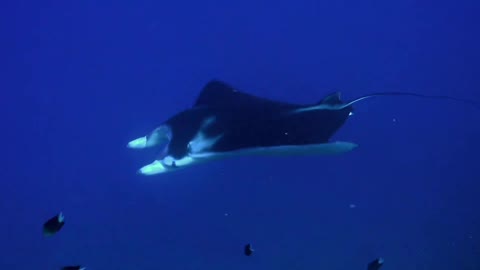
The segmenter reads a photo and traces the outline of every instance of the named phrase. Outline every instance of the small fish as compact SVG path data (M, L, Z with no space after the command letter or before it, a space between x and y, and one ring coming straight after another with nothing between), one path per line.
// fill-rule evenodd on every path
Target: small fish
M253 249L251 245L252 244L248 244L246 245L245 245L244 249L244 253L246 256L250 256L252 255L254 250Z
M62 212L59 213L59 214L51 218L43 224L43 232L44 236L51 236L55 234L59 231L61 230L61 228L65 225L64 216Z
M383 264L384 263L384 259L382 258L378 258L374 260L368 264L367 270L379 270Z
M75 265L77 266L65 266L60 269L63 270L85 270L86 268L87 267L83 267L79 265Z

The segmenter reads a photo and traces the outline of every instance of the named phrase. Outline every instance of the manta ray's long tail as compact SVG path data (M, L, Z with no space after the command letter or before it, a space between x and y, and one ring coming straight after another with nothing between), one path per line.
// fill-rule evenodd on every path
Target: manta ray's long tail
M434 95L425 95L416 93L408 92L377 92L362 96L347 103L341 103L335 104L322 102L316 105L303 108L295 110L295 112L302 112L316 110L341 110L358 102L369 98L381 96L409 96L422 98L433 99L437 99L450 100L459 102L470 105L480 111L480 103L471 100L454 97L450 96Z
M436 99L451 100L464 103L470 105L479 110L480 110L480 104L474 101L450 96L436 95L425 95L416 93L408 92L377 92L379 93L374 93L358 98L355 100L349 103L350 105L364 99L372 97L381 96L410 96L424 98L432 99Z

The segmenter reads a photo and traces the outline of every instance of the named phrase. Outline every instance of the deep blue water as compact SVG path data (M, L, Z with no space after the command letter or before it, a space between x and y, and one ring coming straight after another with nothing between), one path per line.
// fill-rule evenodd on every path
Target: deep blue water
M480 101L480 39L478 33L480 4L474 0L448 1L181 1L6 1L0 10L2 59L0 112L2 116L0 183L0 269L58 269L65 264L84 264L89 270L112 269L138 270L215 269L315 269L342 270L365 269L366 263L381 255L385 260L384 270L427 269L480 270L480 215L479 190L480 112L459 103L408 98L377 98L357 104L355 114L334 138L359 143L357 150L337 157L272 158L244 157L202 165L174 174L143 178L135 170L153 160L155 151L131 151L124 146L129 140L142 136L173 114L192 105L203 84L215 77L253 94L279 100L307 103L315 102L334 89L341 90L346 100L374 91L413 91L424 94L449 95ZM65 229L47 240L41 235L42 222L61 211L66 215ZM250 241L256 250L254 256L245 258L241 248Z

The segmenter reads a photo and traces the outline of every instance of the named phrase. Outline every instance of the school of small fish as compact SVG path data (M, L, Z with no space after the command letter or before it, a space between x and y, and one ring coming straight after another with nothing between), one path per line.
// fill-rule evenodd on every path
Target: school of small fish
M60 213L52 217L46 221L43 225L43 233L45 237L50 237L56 234L64 227L65 223L65 219L64 215L61 211ZM383 264L384 261L383 258L378 258L367 264L367 270L379 270ZM251 243L247 243L244 247L244 255L248 257L253 255L254 251ZM79 265L68 265L60 268L62 270L86 270L86 267Z

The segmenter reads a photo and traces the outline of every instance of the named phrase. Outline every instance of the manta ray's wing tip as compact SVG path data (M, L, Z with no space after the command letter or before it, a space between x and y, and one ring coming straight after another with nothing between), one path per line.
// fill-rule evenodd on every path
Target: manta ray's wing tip
M331 148L330 149L331 153L335 154L339 154L349 152L357 148L358 146L358 144L352 142L340 141L336 141L330 144Z

